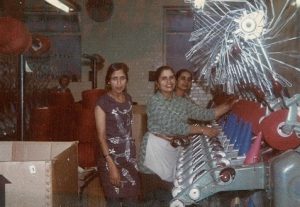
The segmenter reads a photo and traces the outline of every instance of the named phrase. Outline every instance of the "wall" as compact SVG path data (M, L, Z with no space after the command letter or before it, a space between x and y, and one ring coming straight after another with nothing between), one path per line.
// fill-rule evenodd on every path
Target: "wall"
M76 0L81 6L80 18L82 49L82 53L92 54L96 53L102 55L106 60L104 69L98 72L98 88L103 88L104 84L104 78L107 66L112 63L122 61L127 63L130 68L129 74L130 78L128 88L128 92L132 95L133 100L144 105L153 92L153 82L148 82L148 71L154 70L158 67L165 63L164 59L163 20L163 6L190 6L184 3L184 0L114 0L114 11L112 16L107 22L96 22L88 17L85 7L86 0ZM71 82L70 87L74 96L77 101L81 99L81 92L91 88L91 82L88 81L88 76L89 68L86 66L82 66L81 82ZM291 94L300 93L300 84L299 73L298 71L279 65L275 68L294 85L290 90ZM45 3L41 1L29 0L25 2L28 7L35 8L43 7ZM292 43L286 44L284 48L278 48L279 51L291 49L299 51L300 41L296 44ZM300 31L300 27L292 26L286 31L293 36L299 36ZM292 63L300 67L300 59ZM280 7L280 3L276 3L276 6ZM295 21L294 25L298 25ZM299 16L299 10L297 15Z
M95 53L102 55L106 60L104 69L98 72L98 88L103 88L104 84L104 78L107 66L111 63L121 61L125 62L130 66L128 92L132 95L133 100L144 105L153 92L153 82L148 82L148 71L153 70L164 64L163 43L163 6L189 6L182 0L114 0L114 11L112 16L107 22L96 22L88 17L84 6L85 0L81 0L82 6L81 18L82 44L82 53L94 54ZM282 65L275 68L294 85L289 90L291 94L299 93L299 74L296 70L284 68ZM91 87L90 82L87 82L89 69L83 66L82 75L82 83L70 85L76 99L80 98L81 91ZM295 36L299 35L299 28L289 31ZM299 40L298 45L290 44L293 48L299 51ZM299 66L299 60L298 63L293 63Z
M82 44L82 53L92 54L97 53L104 57L106 61L104 69L98 72L98 88L104 88L104 78L107 66L114 62L125 62L130 67L129 76L128 92L132 95L133 100L141 104L145 104L147 100L153 93L153 82L148 82L148 71L153 70L164 64L163 45L163 6L181 6L186 5L183 0L114 0L114 11L112 16L107 22L95 22L87 16L84 6L82 6L81 18ZM84 82L88 80L88 68L83 66L82 77L82 85L75 86L71 86L72 91L79 91L86 88L80 86L88 86Z

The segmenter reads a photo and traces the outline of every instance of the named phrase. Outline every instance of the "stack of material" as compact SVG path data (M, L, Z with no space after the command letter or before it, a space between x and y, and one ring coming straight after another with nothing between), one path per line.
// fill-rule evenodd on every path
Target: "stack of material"
M40 107L42 108L37 108L33 109L31 113L30 124L30 140L35 141L51 141L51 132L52 112L52 108L48 107Z
M74 140L74 136L73 131L75 122L74 121L74 115L75 117L74 110L74 99L71 93L69 92L54 92L49 94L49 107L53 107L53 112L52 117L53 115L52 126L52 140L55 141L70 141Z
M55 92L49 93L49 106L47 107L36 108L32 110L30 122L30 140L35 141L70 141L74 140L74 136L73 131L75 122L74 121L74 99L71 93L67 92L61 93Z
M76 137L79 141L79 166L86 168L92 167L96 166L96 155L98 154L97 150L98 148L97 134L95 122L94 109L97 101L99 97L105 93L105 90L101 89L93 89L91 90L87 90L82 92L82 104L77 107L77 115L76 133Z

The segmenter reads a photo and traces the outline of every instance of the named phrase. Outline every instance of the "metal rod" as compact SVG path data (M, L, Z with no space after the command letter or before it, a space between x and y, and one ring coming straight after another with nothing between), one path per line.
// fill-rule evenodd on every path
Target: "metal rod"
M93 67L92 68L93 80L92 78L93 83L92 81L92 87L93 89L97 88L97 63L96 59L92 60L91 59Z
M24 109L24 85L25 67L25 60L23 55L22 54L18 56L18 63L19 67L18 74L18 97L18 102L17 110L18 108L17 119L17 137L22 141L24 141L24 128L25 124Z

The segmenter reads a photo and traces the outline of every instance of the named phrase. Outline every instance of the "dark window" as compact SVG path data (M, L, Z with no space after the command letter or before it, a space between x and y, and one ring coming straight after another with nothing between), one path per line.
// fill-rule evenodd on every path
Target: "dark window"
M184 68L191 68L192 64L187 61L185 57L185 53L189 51L192 46L192 42L189 42L190 35L193 30L193 15L189 7L165 7L164 10L165 17L164 18L164 45L165 63L170 66L177 70Z

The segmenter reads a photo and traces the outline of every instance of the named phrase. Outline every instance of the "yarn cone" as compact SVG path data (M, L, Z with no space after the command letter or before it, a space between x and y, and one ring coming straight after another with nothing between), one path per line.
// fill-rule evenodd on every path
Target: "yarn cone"
M254 141L251 145L250 149L247 154L245 159L244 164L254 164L259 162L260 160L260 152L261 144L262 134L260 131L257 136L256 136Z

